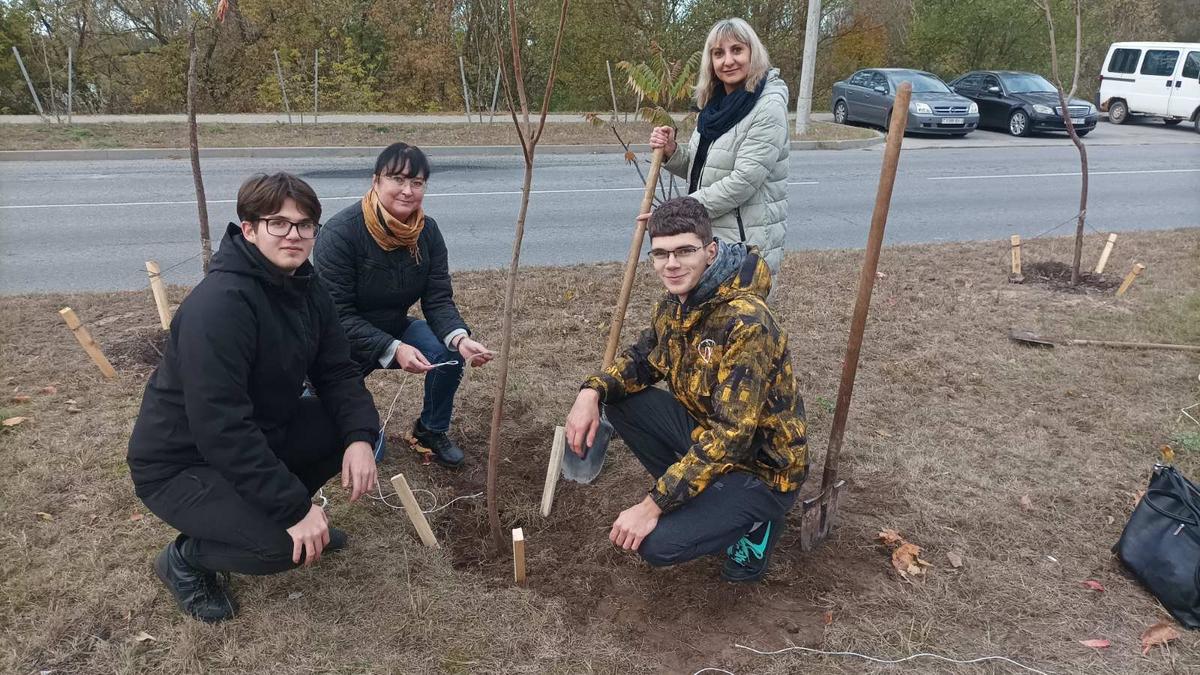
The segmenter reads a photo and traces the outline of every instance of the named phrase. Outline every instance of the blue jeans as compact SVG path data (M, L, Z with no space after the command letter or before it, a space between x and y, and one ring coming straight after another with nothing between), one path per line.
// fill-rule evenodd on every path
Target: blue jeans
M444 344L432 331L425 320L416 320L411 322L400 337L401 342L417 348L432 365L453 360L458 361L457 365L440 366L425 374L423 407L420 419L421 425L428 431L443 433L449 429L453 408L454 398L462 379L464 370L463 357L456 352L446 348Z

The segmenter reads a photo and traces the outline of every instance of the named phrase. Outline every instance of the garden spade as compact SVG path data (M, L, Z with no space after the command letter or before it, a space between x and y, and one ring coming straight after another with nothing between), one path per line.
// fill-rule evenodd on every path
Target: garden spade
M612 317L602 368L606 369L611 365L615 357L643 243L646 227L646 220L638 219L635 226L617 304ZM602 414L599 428L591 445L586 450L582 458L569 450L564 453L561 469L563 478L588 485L598 476L602 468L608 444L614 428ZM650 213L663 160L663 149L656 149L652 154L651 166L646 179L644 193L638 216Z
M837 469L870 302L906 124L912 84L905 82L900 85L893 107L877 192L850 330L847 349L843 364L836 405L823 471L821 493L802 502L800 529L800 542L802 551L811 551L828 535L837 512L840 494L846 482L837 478Z

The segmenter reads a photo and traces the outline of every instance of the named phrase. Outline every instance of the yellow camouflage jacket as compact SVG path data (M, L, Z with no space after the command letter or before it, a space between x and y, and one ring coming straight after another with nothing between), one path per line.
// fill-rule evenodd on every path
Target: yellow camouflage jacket
M807 476L808 464L805 414L790 360L787 335L764 300L770 289L770 269L752 247L742 263L707 297L689 298L686 306L669 293L656 305L651 327L643 332L637 342L623 351L608 369L586 379L583 386L597 390L603 402L614 402L665 379L673 395L698 423L688 452L666 471L651 490L652 499L667 513L696 496L718 477L733 470L752 472L777 491L797 491Z

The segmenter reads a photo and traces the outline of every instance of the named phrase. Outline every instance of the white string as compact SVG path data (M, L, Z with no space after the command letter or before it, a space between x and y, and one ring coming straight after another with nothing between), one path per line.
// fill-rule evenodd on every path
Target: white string
M753 652L760 655L771 656L791 651L801 651L820 655L833 656L854 656L877 663L888 665L897 664L918 658L925 657L932 658L956 664L966 665L993 660L1003 661L1038 675L1049 675L1048 673L1025 665L1003 656L985 656L967 660L961 660L930 653L919 653L893 660L882 659L854 652L844 651L826 651L797 646L789 647L769 652L758 650L754 648L735 643L735 647Z

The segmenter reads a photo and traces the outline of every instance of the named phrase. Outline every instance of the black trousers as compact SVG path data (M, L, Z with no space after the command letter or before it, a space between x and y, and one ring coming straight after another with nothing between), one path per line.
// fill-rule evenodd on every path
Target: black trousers
M273 574L297 567L292 561L293 543L285 524L275 522L238 494L231 483L212 467L200 466L186 469L143 500L149 510L181 533L179 540L183 556L189 563L208 570L257 575ZM315 396L302 397L297 413L287 430L284 450L276 454L312 495L340 471L344 452L336 426Z
M663 515L652 533L642 541L638 551L649 564L656 566L675 565L701 556L719 553L735 543L757 522L775 521L777 527L782 527L784 516L795 502L797 492L785 493L775 490L753 474L736 471L721 476L678 510ZM606 415L617 433L655 480L685 454L692 444L691 433L699 425L669 392L656 388L649 388L614 404L605 404Z

